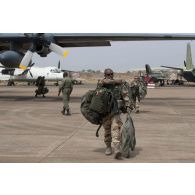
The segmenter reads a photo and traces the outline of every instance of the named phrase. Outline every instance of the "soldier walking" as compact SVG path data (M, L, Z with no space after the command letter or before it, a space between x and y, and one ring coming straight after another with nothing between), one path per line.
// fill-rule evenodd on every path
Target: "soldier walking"
M111 111L107 116L103 118L103 125L105 132L104 137L104 141L106 145L106 149L105 153L106 155L110 155L112 154L112 150L111 143L112 141L114 148L114 158L117 159L121 159L122 155L121 148L121 128L123 124L120 114L130 107L130 99L129 95L128 90L124 85L124 81L120 80L114 80L114 72L109 68L104 70L104 78L98 83L98 87L103 87L111 90L113 95L114 101L114 103L111 109Z
M70 96L73 89L73 86L71 78L68 76L68 72L64 72L63 77L63 79L59 87L59 90L58 97L62 91L63 103L63 108L61 112L64 115L71 115L69 105Z
M139 113L140 96L139 88L140 82L139 84L139 80L137 76L135 76L133 81L131 83L132 94L133 102L133 108L134 108L136 113Z

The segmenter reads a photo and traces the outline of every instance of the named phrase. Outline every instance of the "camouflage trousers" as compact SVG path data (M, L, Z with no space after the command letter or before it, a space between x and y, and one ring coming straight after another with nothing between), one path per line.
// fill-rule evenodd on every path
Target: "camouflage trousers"
M139 111L139 101L136 101L134 104L135 111Z
M133 104L133 108L136 110L134 111L139 111L139 108L140 102L137 97L135 99L134 97Z
M109 116L108 114L108 116L104 118L103 122L103 126L105 131L104 137L104 141L106 145L111 143L112 141L114 145L115 144L122 142L121 141L121 128L123 124L121 118L119 114L115 115L114 116L110 114Z
M70 95L70 89L67 89L63 91L63 97L62 100L63 98L64 109L69 109L69 105Z

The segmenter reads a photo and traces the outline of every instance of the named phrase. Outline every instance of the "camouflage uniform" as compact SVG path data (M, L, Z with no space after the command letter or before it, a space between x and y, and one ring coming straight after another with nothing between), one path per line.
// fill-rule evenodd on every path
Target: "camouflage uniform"
M139 80L139 86L140 100L144 99L147 94L147 86L146 82L145 82L143 77L140 77Z
M67 111L70 115L69 110L69 102L71 91L72 93L73 86L71 78L67 76L66 78L65 76L61 83L59 87L59 94L62 90L63 100L63 105L64 103L62 114L65 114L66 109Z
M135 110L137 114L139 111L140 97L140 92L139 90L140 84L138 80L133 80L135 81L131 82L132 95L133 103L133 107Z
M103 84L106 83L113 83L116 81L113 79L104 79L99 82L99 86L105 87L111 89L114 95L114 97L117 102L118 109L117 110L113 109L112 110L110 114L103 119L103 125L105 132L104 137L104 141L107 147L110 147L112 141L115 148L119 146L121 143L121 128L123 124L120 114L122 113L122 109L120 108L125 108L130 106L130 100L128 90L121 82L120 86L119 84ZM122 107L120 106L121 103Z
M35 92L35 94L36 92L35 97L37 97L37 95L43 95L41 96L45 97L45 93L49 92L48 91L48 89L46 92L45 85L45 77L43 77L39 76L36 81L36 85L38 88Z

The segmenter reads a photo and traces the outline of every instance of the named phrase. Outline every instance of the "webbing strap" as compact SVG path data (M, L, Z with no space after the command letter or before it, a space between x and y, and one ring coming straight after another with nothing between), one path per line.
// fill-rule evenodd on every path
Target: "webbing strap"
M96 137L99 137L99 131L102 125L101 123L96 131Z

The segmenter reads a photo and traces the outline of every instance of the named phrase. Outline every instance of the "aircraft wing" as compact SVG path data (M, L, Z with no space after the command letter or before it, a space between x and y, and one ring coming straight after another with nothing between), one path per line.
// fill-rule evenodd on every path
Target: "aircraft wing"
M162 40L195 40L195 34L168 34L148 33L69 33L63 34L54 34L54 39L56 43L63 47L77 47L98 46L111 46L110 42L113 41L141 41Z
M195 40L195 34L184 34L180 33L171 34L149 33L56 33L52 34L46 33L40 33L38 34L43 34L47 38L48 36L52 37L52 41L53 41L57 44L63 47L78 47L99 46L111 46L110 42L113 41L141 41L162 40ZM1 33L0 36L0 50L9 50L10 48L10 42L15 42L13 43L20 46L24 49L28 49L31 43L31 39L29 39L29 37L24 34L20 33ZM36 35L36 32L35 34L25 33L31 35Z
M180 70L184 70L181 68L174 67L166 66L160 66L163 67L171 69Z

